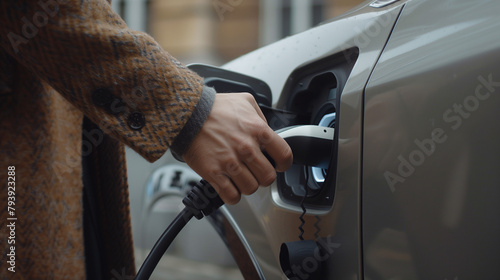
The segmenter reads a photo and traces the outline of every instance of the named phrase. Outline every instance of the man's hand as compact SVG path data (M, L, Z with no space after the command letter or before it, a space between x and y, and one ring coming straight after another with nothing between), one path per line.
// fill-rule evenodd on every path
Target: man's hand
M231 94L217 94L214 103L212 110L202 128L183 156L186 163L196 172L211 184L225 203L234 204L240 200L241 194L248 195L254 193L261 186L268 186L276 179L276 171L281 172L289 168L292 163L293 158L291 150L287 143L268 126L265 118L252 95L245 93L233 93ZM275 162L275 169L262 152L265 151Z

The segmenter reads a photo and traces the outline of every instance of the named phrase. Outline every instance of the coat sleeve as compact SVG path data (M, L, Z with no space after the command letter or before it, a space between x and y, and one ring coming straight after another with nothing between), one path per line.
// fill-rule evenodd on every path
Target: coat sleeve
M213 89L204 87L203 79L188 69L163 50L155 40L145 33L134 31L128 28L121 18L113 12L108 2L104 0L83 1L79 0L17 0L15 1L0 1L0 45L18 61L37 75L55 89L105 131L126 144L150 161L157 160L170 146L178 154L182 154L203 124L211 109L215 94Z

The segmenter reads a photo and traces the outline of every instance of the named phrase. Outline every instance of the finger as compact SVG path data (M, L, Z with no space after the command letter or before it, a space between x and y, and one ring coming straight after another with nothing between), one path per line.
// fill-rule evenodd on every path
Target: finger
M260 186L268 186L272 184L276 178L276 173L275 169L273 165L265 155L260 151L252 157L247 157L245 163L248 168L257 180Z
M243 162L253 175L256 179L259 185L264 186L269 186L275 179L276 175L274 167L274 160L263 153L260 149L260 145L256 142L247 140L240 143L238 147L237 152L239 159Z
M239 162L235 163L226 165L226 172L229 177L241 194L248 195L253 194L257 190L259 186L259 182L257 180L248 168L243 162Z
M228 177L222 174L212 175L208 181L211 184L225 204L232 205L237 203L241 199L241 195L236 187Z
M259 135L259 142L263 149L273 159L275 163L275 168L278 172L282 172L288 169L291 165L293 161L293 157L292 152L289 146L286 141L269 128L262 131Z

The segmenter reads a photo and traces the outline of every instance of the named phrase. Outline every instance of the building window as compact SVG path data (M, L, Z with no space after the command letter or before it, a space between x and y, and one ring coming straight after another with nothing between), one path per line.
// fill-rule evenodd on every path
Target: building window
M323 12L324 6L324 0L311 0L307 1L303 0L281 0L281 36L282 38L305 30L320 23L324 20Z
M291 16L292 9L291 4L291 0L281 0L281 38L283 38L292 35L291 26L292 18L291 20L292 14Z
M313 0L312 3L312 26L316 26L317 25L325 20L325 9L326 3L325 5L324 0Z
M147 21L150 2L152 0L113 0L112 3L113 10L121 16L125 21L130 28L135 30L142 31L148 31L148 26Z
M261 45L265 45L283 38L306 30L316 25L324 20L324 16L325 0L260 0L261 18Z

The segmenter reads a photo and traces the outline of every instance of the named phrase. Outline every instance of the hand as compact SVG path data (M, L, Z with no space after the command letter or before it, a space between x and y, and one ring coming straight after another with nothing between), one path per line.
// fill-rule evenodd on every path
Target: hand
M196 172L211 184L225 203L234 204L240 200L241 194L249 195L255 192L259 186L268 186L276 179L276 171L282 172L289 168L293 159L291 150L287 143L268 126L265 118L252 95L245 93L233 93L229 94L217 94L211 111L206 121L198 134L183 155L185 162ZM275 162L275 169L262 152L266 151Z

